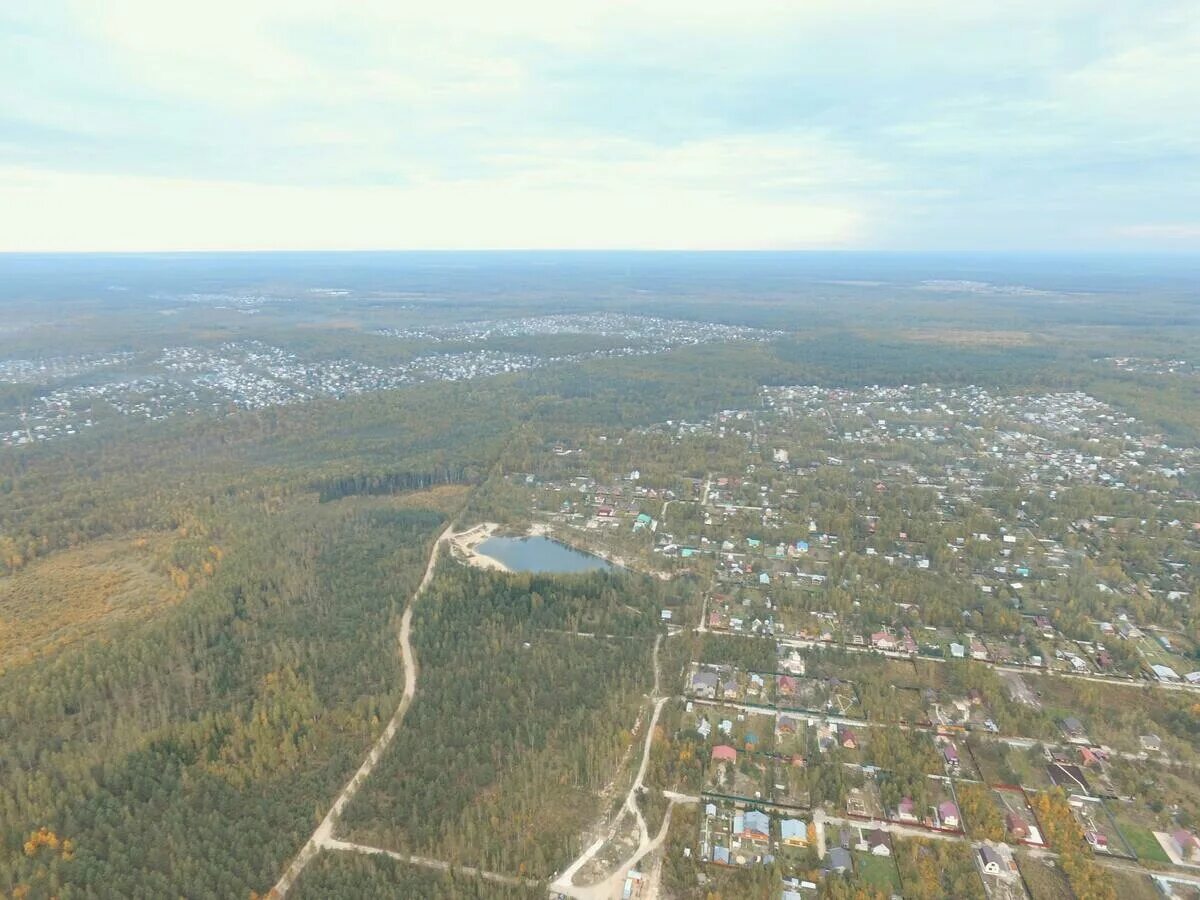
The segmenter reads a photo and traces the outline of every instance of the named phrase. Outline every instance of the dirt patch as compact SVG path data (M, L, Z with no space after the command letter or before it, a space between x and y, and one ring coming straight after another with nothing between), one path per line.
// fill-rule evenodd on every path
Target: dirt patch
M511 571L502 562L477 551L478 546L495 534L500 527L498 523L487 522L477 525L465 531L454 534L451 538L452 552L455 558L469 565L485 569L506 572Z

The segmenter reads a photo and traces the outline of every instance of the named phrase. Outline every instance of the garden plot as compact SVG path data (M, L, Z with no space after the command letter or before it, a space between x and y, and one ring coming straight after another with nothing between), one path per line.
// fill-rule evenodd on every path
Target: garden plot
M780 675L775 678L776 690L776 705L782 710L808 711L852 718L862 718L862 710L854 684L837 678L825 679Z
M1005 839L1009 842L1018 842L1037 847L1044 846L1045 842L1032 809L1029 805L1023 791L995 787L991 792L992 796L998 807L1005 826Z
M1135 853L1126 844L1124 839L1102 801L1073 796L1069 800L1069 805L1083 832L1085 840L1098 857L1110 856L1118 858L1136 859Z

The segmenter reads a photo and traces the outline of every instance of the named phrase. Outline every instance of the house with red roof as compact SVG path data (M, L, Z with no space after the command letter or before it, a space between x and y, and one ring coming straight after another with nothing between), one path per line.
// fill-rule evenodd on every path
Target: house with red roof
M959 811L956 805L950 801L944 801L937 806L938 819L943 829L958 829L959 825Z
M737 757L737 752L735 748L731 746L722 744L714 747L711 753L711 760L714 762L726 761L724 762L736 763Z

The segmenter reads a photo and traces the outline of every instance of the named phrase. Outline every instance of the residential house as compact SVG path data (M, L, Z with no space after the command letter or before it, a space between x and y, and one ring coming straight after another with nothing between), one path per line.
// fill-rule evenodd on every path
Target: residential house
M693 676L691 685L693 694L709 699L714 699L719 679L717 673L710 671L702 671L697 673Z
M1174 669L1169 666L1158 664L1151 664L1150 667L1158 681L1173 683L1180 681L1180 676Z
M1028 824L1025 821L1018 813L1011 811L1006 815L1005 822L1007 831L1015 840L1026 840L1030 833Z
M1171 847L1182 860L1191 863L1200 863L1200 838L1184 829L1178 829L1172 833L1170 839Z
M950 801L944 801L937 806L938 820L940 823L940 827L944 829L957 830L959 826L959 811L956 805Z
M1001 873L1003 865L1003 861L998 853L991 847L984 843L979 849L980 864L982 869L985 874L997 875Z
M714 747L711 753L711 760L714 762L723 762L736 763L737 755L736 749L731 746L722 744Z
M891 856L891 849L887 834L881 829L876 829L868 836L867 845L869 850L874 856Z
M857 749L859 745L858 739L855 731L849 726L843 725L839 727L839 737L842 747L846 749Z
M960 762L956 747L953 742L946 742L942 747L942 751L945 763L948 768L955 770L959 768Z
M1074 743L1089 743L1083 724L1077 717L1072 716L1064 719L1061 724L1064 733L1068 741Z
M833 873L842 874L852 870L851 856L847 849L839 846L830 849L827 855L828 863L828 867Z
M742 818L742 827L739 834L744 838L754 841L764 842L770 840L770 821L768 816L761 811L752 809L747 811Z
M808 843L808 832L806 823L802 820L788 817L781 822L781 839L784 845L795 847L805 847Z

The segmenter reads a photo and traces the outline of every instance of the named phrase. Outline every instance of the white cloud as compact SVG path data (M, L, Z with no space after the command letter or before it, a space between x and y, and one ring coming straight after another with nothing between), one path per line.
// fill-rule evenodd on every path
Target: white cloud
M1113 231L1117 237L1128 238L1155 243L1184 244L1200 248L1200 222L1183 222L1179 223L1150 223L1119 227Z
M0 224L0 247L415 246L793 246L998 244L1105 236L1145 242L1119 223L1187 220L1187 198L1200 202L1189 164L1200 151L1200 25L1193 0L1111 0L1009 0L1002 4L884 0L441 0L433 4L388 0L216 0L195 4L142 0L46 0L5 10L0 25L0 164L8 166L0 199L20 212Z
M282 187L141 177L68 174L0 168L0 206L11 212L0 220L0 247L10 250L126 250L492 248L668 248L691 249L772 247L847 246L863 241L864 217L859 209L829 203L758 199L663 184L612 182L607 189L532 184L520 178L470 182L432 182L405 189Z

